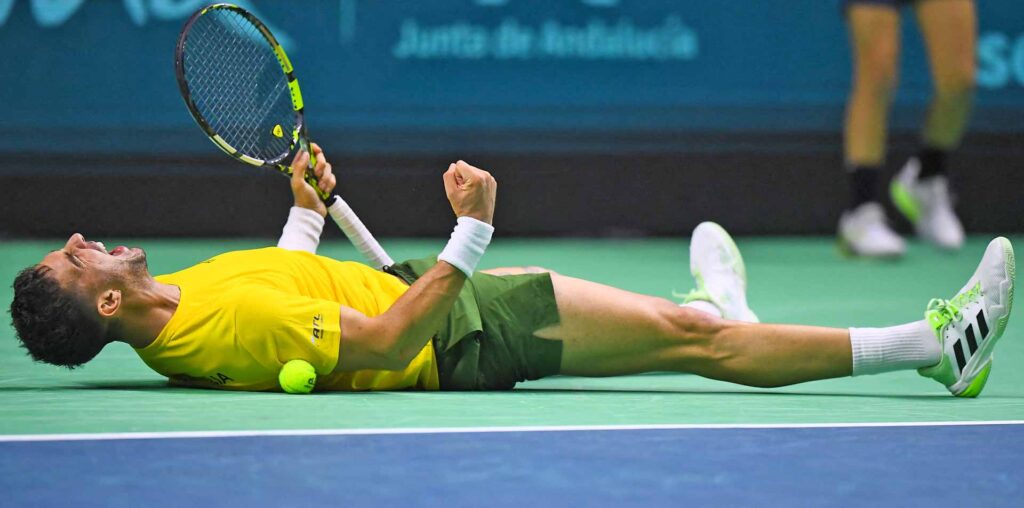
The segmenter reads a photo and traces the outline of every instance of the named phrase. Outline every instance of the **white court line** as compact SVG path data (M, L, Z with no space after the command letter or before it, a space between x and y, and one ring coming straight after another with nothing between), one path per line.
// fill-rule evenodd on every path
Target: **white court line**
M260 430L194 431L48 434L0 435L0 442L71 441L216 438L246 437L328 436L345 435L391 435L538 432L659 430L772 429L860 428L889 427L925 427L1003 425L1023 425L1024 420L996 420L988 421L912 422L821 423L743 424L681 424L529 426L460 427L418 428L372 428L326 429Z

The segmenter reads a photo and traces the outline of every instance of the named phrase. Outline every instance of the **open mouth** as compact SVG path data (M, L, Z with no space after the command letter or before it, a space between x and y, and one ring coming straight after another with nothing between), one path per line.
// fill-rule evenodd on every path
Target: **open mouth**
M118 246L108 252L105 245L101 242L95 241L88 241L84 243L86 248L117 257L128 253L132 250L125 246Z

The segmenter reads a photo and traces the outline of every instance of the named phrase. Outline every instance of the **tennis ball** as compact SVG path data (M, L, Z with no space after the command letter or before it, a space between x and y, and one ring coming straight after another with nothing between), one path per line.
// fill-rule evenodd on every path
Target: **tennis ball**
M287 362L282 368L279 374L279 381L280 385L285 392L293 394L303 394L310 393L314 388L316 380L316 372L313 366L304 360L295 359Z

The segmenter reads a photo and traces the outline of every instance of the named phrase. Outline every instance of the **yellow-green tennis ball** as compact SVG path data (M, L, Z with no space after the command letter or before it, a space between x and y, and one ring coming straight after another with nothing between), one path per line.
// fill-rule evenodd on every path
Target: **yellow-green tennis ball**
M313 366L306 361L296 359L288 362L283 366L279 374L279 381L280 385L285 392L293 394L303 394L310 393L314 388L316 380L316 372Z

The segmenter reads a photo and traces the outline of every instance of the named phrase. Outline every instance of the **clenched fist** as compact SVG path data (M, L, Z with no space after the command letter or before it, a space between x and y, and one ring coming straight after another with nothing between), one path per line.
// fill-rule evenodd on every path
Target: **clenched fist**
M305 180L309 159L309 153L300 150L296 155L291 166L292 172L291 185L296 207L306 208L317 212L322 216L326 216L327 212L326 206L312 186ZM336 178L332 171L332 167L320 146L311 142L310 147L316 157L316 163L313 169L318 188L326 194L330 195L336 184Z
M454 212L457 217L471 217L486 223L492 224L496 196L497 182L489 172L479 169L461 160L450 165L443 177L446 194Z

